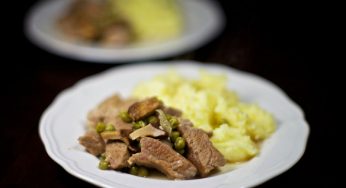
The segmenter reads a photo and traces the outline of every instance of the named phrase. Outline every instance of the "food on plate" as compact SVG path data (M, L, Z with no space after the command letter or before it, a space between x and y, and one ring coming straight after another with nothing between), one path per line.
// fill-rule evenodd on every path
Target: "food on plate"
M205 71L201 71L198 79L191 79L185 78L173 71L157 76L151 80L142 82L134 89L133 96L137 98L144 98L150 96L156 96L166 105L178 109L182 112L182 117L190 120L193 124L195 128L199 128L212 135L210 139L215 148L220 151L228 162L239 162L248 160L255 156L259 153L259 144L273 133L276 128L275 120L271 114L257 105L240 101L236 93L228 89L227 84L227 76L221 75L211 74Z
M178 2L174 0L91 0L74 0L64 14L58 19L57 24L58 29L66 36L72 40L97 43L109 46L123 46L133 43L148 42L156 42L171 39L177 37L182 33L183 27L182 15L179 8Z
M153 168L171 179L190 179L198 177L206 177L214 171L227 163L235 163L249 160L259 153L259 145L275 131L276 127L275 121L272 115L257 105L240 101L236 93L227 88L227 78L223 75L217 75L201 71L198 79L191 79L183 77L176 72L172 71L155 77L151 80L144 81L135 87L131 98L124 99L117 95L111 96L89 112L87 117L90 130L78 139L88 152L100 158L99 168L104 170L111 169L124 171L134 175L143 176L148 176Z
M171 179L191 179L197 177L206 177L213 171L225 165L226 161L224 157L212 144L207 133L201 129L195 128L192 122L181 116L185 113L177 109L166 106L162 101L155 97L149 97L142 99L123 99L117 94L106 99L99 105L89 112L87 119L88 119L89 130L82 136L79 139L80 144L84 146L86 151L100 158L99 164L99 168L103 170L111 169L124 171L134 175L143 176L149 176L152 169L157 170Z

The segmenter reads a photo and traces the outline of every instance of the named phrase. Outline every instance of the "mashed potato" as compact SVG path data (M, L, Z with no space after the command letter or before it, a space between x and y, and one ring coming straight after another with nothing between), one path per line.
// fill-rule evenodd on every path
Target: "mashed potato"
M182 31L183 25L182 16L177 3L176 0L110 0L113 10L115 14L119 14L126 18L130 23L135 35L136 40L143 41L158 41L175 37L180 35Z
M227 77L224 75L215 75L201 71L199 79L192 80L181 77L176 72L172 71L165 74L156 76L154 79L141 83L135 88L133 94L135 97L142 98L152 96L156 96L164 102L167 106L171 106L179 109L183 111L183 116L189 119L193 122L195 127L208 131L213 132L211 140L214 145L225 157L230 162L237 162L247 160L258 154L259 150L256 143L268 137L274 132L276 127L275 122L271 114L266 111L255 104L248 104L240 101L235 93L227 88Z

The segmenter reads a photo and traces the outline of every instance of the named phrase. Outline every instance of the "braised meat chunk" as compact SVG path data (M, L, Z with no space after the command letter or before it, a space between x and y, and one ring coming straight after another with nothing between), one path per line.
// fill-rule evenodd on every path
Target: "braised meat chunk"
M119 142L114 142L106 145L105 154L105 161L109 162L109 167L112 169L120 169L128 166L128 164L127 160L129 159L130 155L128 151L127 146L125 143Z
M180 124L178 127L179 132L185 140L188 148L187 157L197 168L200 176L204 177L208 175L212 170L218 167L225 165L226 162L223 155L214 147L208 137L207 133L200 129L194 128L186 121L184 122L187 124Z
M107 46L122 46L131 42L134 36L133 31L128 22L115 14L112 10L112 5L111 1L107 0L74 0L64 15L59 19L57 23L57 27L65 36L71 40L81 41L88 42L98 42Z
M101 154L105 151L105 144L103 140L99 134L95 131L87 131L85 135L79 138L79 143L84 146L87 151L92 154L96 156L100 155Z
M171 107L166 107L165 105L162 110L167 114L173 116L180 117L182 114L183 113L179 110L175 108Z
M118 108L114 108L122 104L122 100L119 95L114 95L106 99L96 107L94 108L88 113L87 118L90 122L91 123L96 125L96 123L97 123L104 120L106 117L117 112L118 110Z
M140 120L154 113L156 109L160 108L162 106L162 102L155 97L151 97L151 98L146 99L135 103L130 106L128 110L128 113L134 121Z
M115 130L119 131L120 132L122 136L126 137L133 131L133 127L131 123L129 123L122 121L120 117L119 117L118 114L111 116L107 117L104 121L107 125L108 124L114 125Z
M136 101L133 99L123 99L118 95L113 95L105 100L99 105L88 113L88 120L90 127L96 127L97 123L102 122L106 124L112 124L118 132L119 130L123 136L127 136L131 131L132 133L132 124L122 121L120 117L119 118L119 113L122 111L127 111L127 109Z
M172 179L188 179L192 178L196 175L197 171L196 167L189 161L166 144L158 140L149 137L145 137L140 140L141 148L141 152L135 154L130 157L129 162L131 164L135 163L135 164L157 169L158 170L163 173L168 177Z

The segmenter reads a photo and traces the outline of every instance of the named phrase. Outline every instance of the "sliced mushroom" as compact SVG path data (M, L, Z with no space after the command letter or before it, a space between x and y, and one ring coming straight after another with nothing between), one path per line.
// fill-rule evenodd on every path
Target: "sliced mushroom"
M159 117L160 124L164 131L168 133L169 137L170 136L172 131L172 127L168 119L167 118L165 113L160 109L156 110L158 114L158 119Z
M166 133L163 131L154 127L150 124L148 124L148 125L141 128L133 132L129 135L130 139L134 140L138 138L143 137L149 136L154 137L164 136Z

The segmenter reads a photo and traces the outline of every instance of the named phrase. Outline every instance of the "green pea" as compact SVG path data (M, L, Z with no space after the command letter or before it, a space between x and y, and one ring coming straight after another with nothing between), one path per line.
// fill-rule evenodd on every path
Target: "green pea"
M149 171L144 167L139 167L138 170L138 176L145 177L147 177L149 175Z
M122 120L123 121L128 123L132 122L132 119L128 113L129 112L123 111L122 112L121 111L119 115Z
M150 116L148 119L148 123L149 123L153 125L157 124L159 121L159 119L155 116Z
M101 160L105 160L106 158L106 157L105 153L102 153L99 158Z
M108 162L104 160L100 160L99 164L98 168L99 166L99 169L103 170L107 170L109 165L109 163Z
M172 129L176 129L179 123L179 122L177 118L172 116L170 120L169 121L171 125Z
M106 126L103 122L98 122L100 123L97 123L96 127L96 131L99 133L103 132L105 130Z
M133 166L131 167L129 173L130 171L130 174L134 175L138 175L138 167L137 166Z
M143 121L138 121L138 122L141 128L142 127L143 127L147 124Z
M138 122L134 122L132 125L134 129L138 129L142 127L141 126Z
M112 124L108 124L107 126L106 124L105 131L115 131L115 129L113 125Z
M133 128L136 129L138 129L145 126L146 125L144 121L137 121L139 122L134 122L133 124Z
M177 131L173 131L171 134L170 139L173 144L176 140L180 135L181 134Z
M174 146L176 150L180 150L185 148L185 140L181 137L177 137L175 141Z

